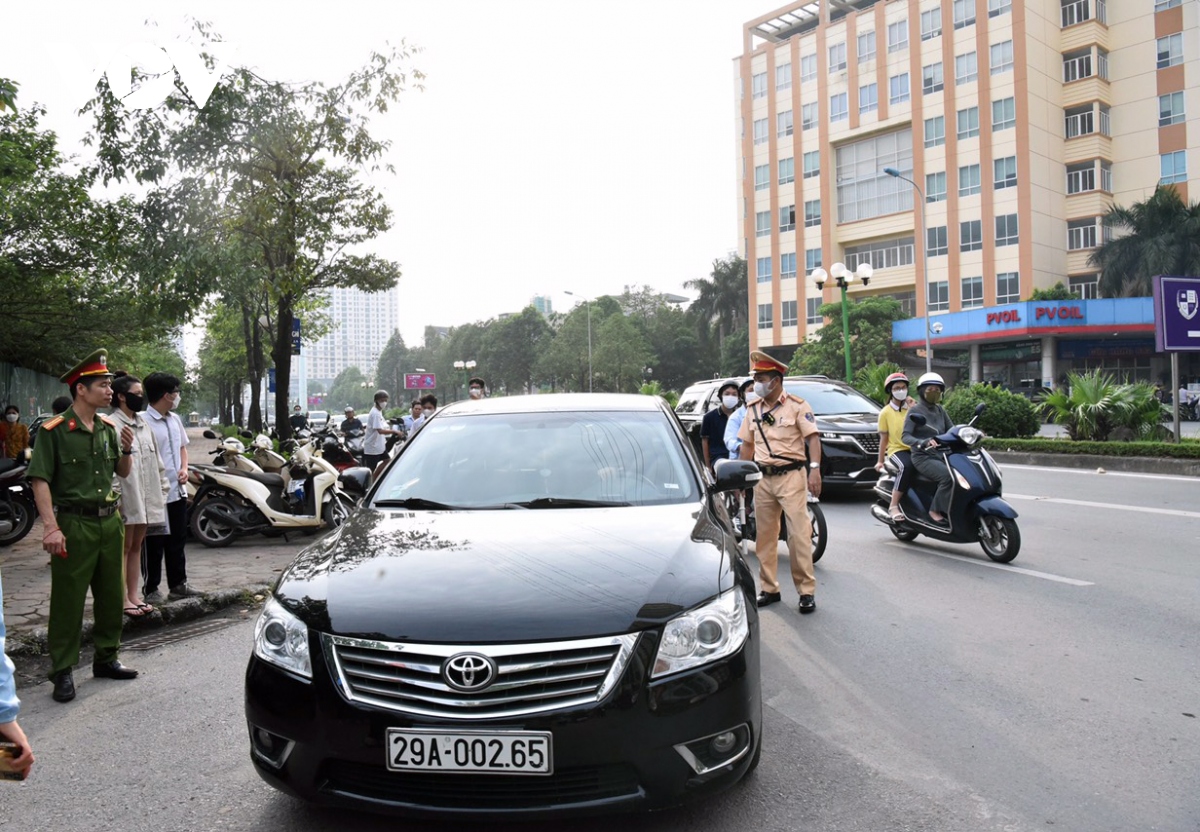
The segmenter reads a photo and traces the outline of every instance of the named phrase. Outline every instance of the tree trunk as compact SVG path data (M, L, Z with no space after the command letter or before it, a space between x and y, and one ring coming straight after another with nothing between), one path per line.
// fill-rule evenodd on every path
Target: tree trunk
M288 439L292 434L290 422L288 421L291 360L291 341L294 313L291 296L283 294L277 304L276 328L272 355L274 359L276 374L276 388L274 400L277 430L281 439Z
M251 431L258 432L263 431L263 420L259 400L259 393L263 376L262 346L258 321L254 311L245 304L242 304L242 325L244 342L246 346L247 368L251 390L251 395L248 426Z

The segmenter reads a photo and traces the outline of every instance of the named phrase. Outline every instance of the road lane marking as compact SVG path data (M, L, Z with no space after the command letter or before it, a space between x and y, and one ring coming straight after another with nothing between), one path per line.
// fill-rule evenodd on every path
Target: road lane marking
M1010 463L1006 463L1000 467L1004 470L1015 468L1029 471L1110 477L1119 477L1186 482L1196 484L1200 483L1200 478L1192 476L1151 474L1134 472L1106 471L1101 475L1095 468L1066 468L1026 465Z
M1106 503L1031 495L1012 494L1006 492L1003 496L1007 499L1026 500L1108 510L1121 510L1188 518L1195 519L1200 519L1200 512L1193 511L1148 507L1135 505Z
M1075 586L1093 586L1094 582L1080 580L1010 565L980 560L973 558L922 548L922 553L959 561L973 565L997 569ZM911 544L890 542L885 545L911 550Z

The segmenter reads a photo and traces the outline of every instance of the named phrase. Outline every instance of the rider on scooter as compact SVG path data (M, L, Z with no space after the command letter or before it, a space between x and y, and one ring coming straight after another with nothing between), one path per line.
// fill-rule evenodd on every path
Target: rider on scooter
M917 403L910 408L903 427L903 442L912 448L912 461L919 475L938 484L929 513L930 519L938 525L949 524L946 517L953 485L952 476L944 463L943 450L934 437L948 431L953 427L953 423L940 402L945 390L945 382L939 374L930 371L919 378L917 386ZM918 425L914 423L913 416L918 414L924 417L924 424Z

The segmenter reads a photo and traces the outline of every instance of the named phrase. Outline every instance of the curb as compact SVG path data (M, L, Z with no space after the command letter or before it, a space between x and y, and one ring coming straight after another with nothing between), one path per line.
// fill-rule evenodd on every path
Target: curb
M1200 473L1200 461L1179 459L1144 457L1130 457L1077 454L1056 454L990 450L989 454L999 463L1078 469L1089 469L1107 472L1123 472L1198 477Z
M270 586L263 584L249 586L244 588L220 590L194 597L158 605L154 613L137 618L125 618L122 634L142 634L170 624L177 624L198 619L237 604L253 606L261 602L270 592ZM10 655L36 656L48 654L48 636L46 627L38 627L26 632L8 634L6 653ZM94 621L86 618L82 625L81 646L91 644Z

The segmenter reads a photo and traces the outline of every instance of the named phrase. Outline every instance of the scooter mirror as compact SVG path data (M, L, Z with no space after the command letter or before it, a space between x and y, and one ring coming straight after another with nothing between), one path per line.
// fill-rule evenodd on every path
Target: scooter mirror
M908 418L911 419L914 425L919 427L925 425L927 420L921 413L910 412Z
M202 434L204 438L211 439L219 439L218 435L210 429L205 429Z

